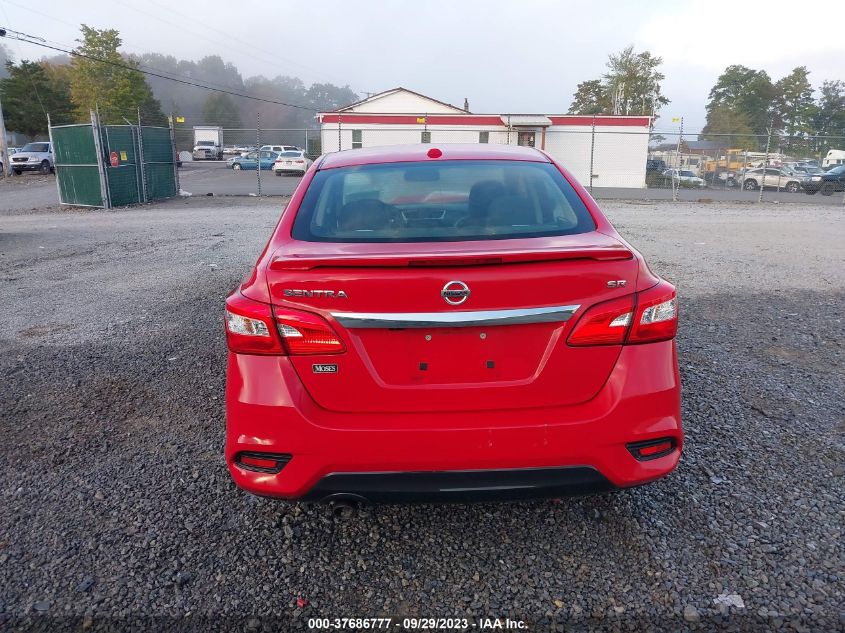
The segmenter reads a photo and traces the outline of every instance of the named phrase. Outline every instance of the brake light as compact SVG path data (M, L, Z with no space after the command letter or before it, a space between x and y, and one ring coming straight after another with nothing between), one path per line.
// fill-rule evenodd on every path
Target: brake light
M676 292L673 286L667 282L662 281L653 287L644 291L597 304L586 311L576 324L568 339L568 343L573 346L612 345L647 343L673 339L677 333L678 309Z
M272 313L269 305L248 299L237 291L228 297L226 301L225 318L227 345L232 352L247 354L279 354L283 353L280 340L274 326Z
M345 352L345 346L339 337L329 324L318 315L309 313L279 308L275 308L276 325L286 352L291 355L336 354Z
M627 343L632 344L662 341L674 338L677 332L678 318L678 306L676 292L673 286L667 282L662 281L655 286L637 294L637 304L636 317L633 322Z
M619 345L624 343L630 325L634 310L634 294L600 303L590 308L579 320L569 337L568 344L575 346L600 345Z
M296 160L293 162L301 164L304 163L304 160Z

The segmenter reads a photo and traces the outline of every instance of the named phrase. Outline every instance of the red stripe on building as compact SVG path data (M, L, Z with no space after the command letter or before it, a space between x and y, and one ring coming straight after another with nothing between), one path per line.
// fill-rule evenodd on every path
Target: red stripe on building
M403 115L347 113L341 115L330 113L321 115L321 123L337 123L340 118L341 124L384 124L407 125L457 125L494 126L503 127L502 117L490 115L429 115L425 116L426 121L417 121L425 115Z
M650 117L612 116L595 116L595 124L599 126L647 127L649 127L650 122ZM554 126L592 126L594 117L590 116L569 115L567 116L549 116Z
M418 125L485 126L506 127L505 121L508 115L451 115L379 114L357 113L327 113L320 115L321 123L337 123L339 119L342 124L379 124L402 125ZM595 122L597 126L626 127L641 127L648 128L650 124L650 117L644 116L595 116ZM569 115L548 116L554 126L591 126L594 120L593 116Z

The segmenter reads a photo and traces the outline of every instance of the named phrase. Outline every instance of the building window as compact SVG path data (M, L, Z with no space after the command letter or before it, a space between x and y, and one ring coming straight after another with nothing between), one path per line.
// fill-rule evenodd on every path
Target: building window
M362 148L363 144L362 143L362 130L352 130L352 148L354 149L358 148Z
M422 131L421 134L421 143L430 143L431 141L431 132L429 131Z
M535 131L518 131L518 145L522 146L531 147L535 147Z
M483 131L479 132L479 143L485 144L489 143L489 131Z

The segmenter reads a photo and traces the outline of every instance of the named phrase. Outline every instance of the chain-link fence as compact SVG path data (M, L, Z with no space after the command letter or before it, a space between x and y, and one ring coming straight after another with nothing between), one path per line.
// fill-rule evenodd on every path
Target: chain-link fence
M831 181L827 170L845 162L845 137L724 135L652 130L646 126L552 125L547 127L427 125L423 116L419 125L359 124L351 116L349 121L311 129L218 128L223 152L212 161L197 161L191 156L195 141L193 128L175 127L175 140L186 178L186 190L192 185L198 194L231 195L289 195L295 187L297 179L277 179L264 176L294 174L296 170L277 173L271 161L262 161L262 168L247 167L248 173L225 175L243 155L260 150L277 153L292 149L303 151L307 160L299 165L306 166L321 154L359 148L419 143L439 144L464 143L521 145L543 149L565 166L597 198L620 198L690 200L703 199L751 201L757 200L804 201L808 194L822 193L814 201L843 203L843 196L829 196L845 190L845 178Z

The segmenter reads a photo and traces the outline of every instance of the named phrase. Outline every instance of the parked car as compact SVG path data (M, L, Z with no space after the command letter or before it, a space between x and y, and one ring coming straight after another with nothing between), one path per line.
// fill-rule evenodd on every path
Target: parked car
M801 176L805 176L824 173L824 170L817 166L812 164L806 163L795 163L788 166L790 170Z
M824 195L828 196L838 191L845 191L845 165L840 165L830 169L822 174L818 174L806 177L801 182L801 186L807 194L812 195L820 191Z
M43 174L48 174L52 172L54 167L52 148L50 142L33 142L25 145L10 158L10 164L12 172L16 175L20 175L24 171L37 171Z
M658 159L649 159L646 163L646 173L661 173L666 172L667 166L664 160Z
M0 157L0 174L1 174L5 175L4 166L5 166L4 162L4 158L1 154ZM14 154L18 151L18 148L8 147L7 149L10 156Z
M226 461L236 485L261 496L328 501L472 500L578 494L636 486L664 477L677 466L682 447L679 376L675 343L678 309L675 287L653 274L640 254L622 239L576 179L550 157L534 148L500 145L422 144L349 150L320 156L310 179L301 180L254 269L226 300L225 327L228 349Z
M235 170L255 170L257 165L259 152L255 151L232 158L227 160L227 166ZM276 158L279 155L275 152L269 151L260 151L260 170L269 170L273 168Z
M704 187L705 183L704 179L696 176L694 172L688 170L668 169L663 172L664 176L674 179L679 186L696 187Z
M311 159L305 156L303 151L300 150L296 151L285 151L278 155L273 166L273 171L278 177L287 174L293 174L304 175L307 170L313 163Z
M260 149L263 151L271 151L275 152L280 153L287 151L302 151L302 149L297 146L291 145L262 145Z
M800 190L800 185L802 176L787 169L770 167L747 170L742 176L742 185L744 190L754 190L759 189L761 182L764 188L775 188L789 192L796 192Z

